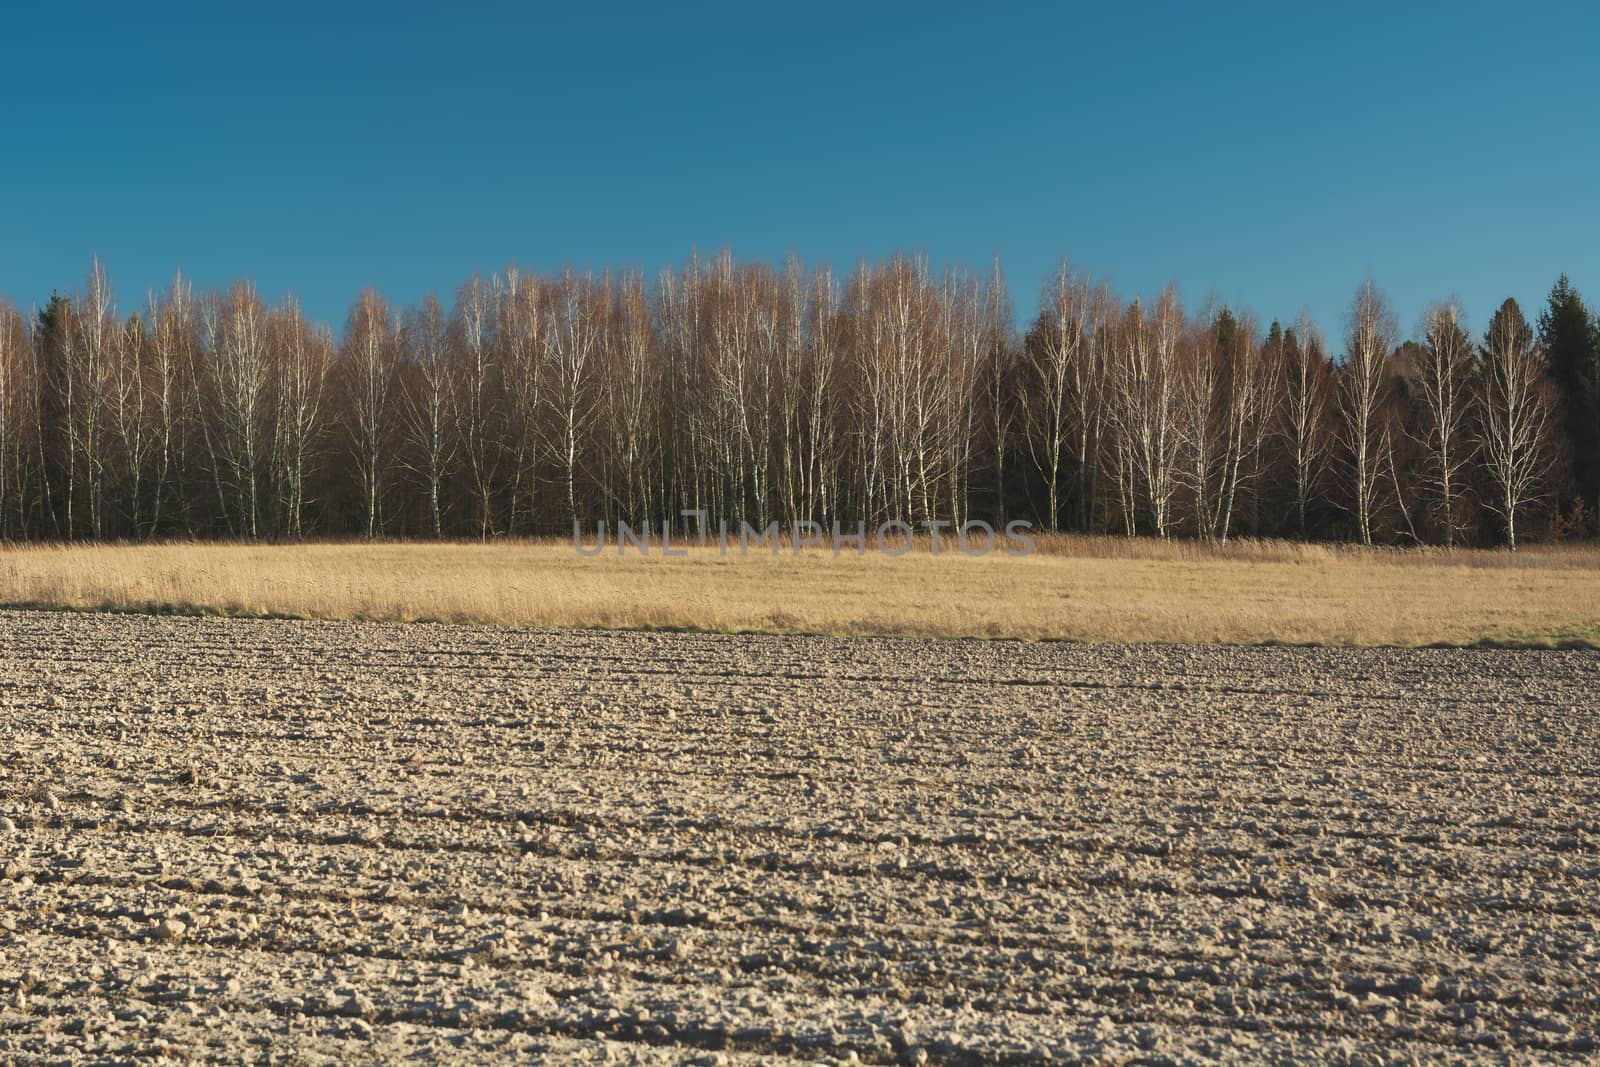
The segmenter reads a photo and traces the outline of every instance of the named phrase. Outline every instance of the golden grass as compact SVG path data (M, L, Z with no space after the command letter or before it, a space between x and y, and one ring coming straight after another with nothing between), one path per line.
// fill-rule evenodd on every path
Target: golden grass
M1600 547L1536 547L1517 552L1364 549L1275 542L1245 543L1221 547L1112 538L1044 537L1033 556L967 558L947 549L935 559L923 547L902 558L817 552L720 556L714 549L692 550L688 558L579 557L569 542L312 544L288 546L183 543L135 546L23 546L0 549L0 603L6 606L344 619L429 620L543 627L646 628L867 635L965 636L1118 641L1391 645L1502 643L1600 645Z

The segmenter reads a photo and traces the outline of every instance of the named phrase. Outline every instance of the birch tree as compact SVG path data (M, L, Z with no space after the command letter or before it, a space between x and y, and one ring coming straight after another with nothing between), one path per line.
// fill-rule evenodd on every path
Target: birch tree
M1007 518L1006 482L1006 459L1014 438L1014 428L1018 420L1014 398L1017 385L1017 352L1011 323L1013 311L1000 261L996 256L984 292L987 332L979 373L979 391L983 408L993 502L991 513L997 526L1004 526Z
M1330 465L1334 439L1331 424L1335 392L1330 362L1325 354L1321 335L1307 312L1302 312L1297 327L1286 335L1280 436L1293 496L1297 531L1302 540L1309 535L1308 514L1312 501L1319 496Z
M1046 498L1044 523L1046 530L1058 530L1061 512L1061 481L1074 427L1073 414L1082 412L1082 391L1089 388L1096 369L1090 366L1091 336L1096 324L1091 321L1092 293L1090 282L1062 261L1044 292L1044 308L1024 349L1024 436L1034 464L1043 479Z
M768 413L770 401L770 370L757 343L767 279L738 270L729 254L724 253L714 262L706 282L706 337L704 348L714 411L705 422L711 448L718 457L724 513L734 520L754 520L758 526L765 526L770 450Z
M430 294L408 318L403 334L406 363L411 373L411 386L403 391L405 425L412 458L408 464L425 485L430 533L436 539L443 537L442 499L447 471L452 458L454 440L447 423L451 387L447 346L447 326L444 313L436 297Z
M1130 308L1117 335L1116 351L1108 374L1111 402L1108 408L1116 436L1115 470L1126 531L1131 537L1137 528L1137 515L1142 509L1157 537L1166 538L1171 534L1172 506L1178 484L1177 467L1182 441L1177 423L1180 380L1180 348L1186 320L1175 288L1167 288L1149 314L1137 300Z
M1395 344L1396 333L1393 312L1370 278L1358 289L1349 313L1345 363L1340 376L1341 416L1349 471L1350 497L1361 544L1373 544L1374 519L1382 473L1383 444L1386 432L1385 409L1388 357Z
M1215 538L1221 492L1218 484L1227 465L1221 412L1225 354L1221 349L1231 339L1219 336L1233 320L1229 317L1206 322L1187 339L1185 354L1178 367L1177 402L1179 414L1175 429L1181 435L1183 462L1176 477L1189 494L1196 536L1207 541Z
M550 431L546 423L545 398L551 361L550 344L556 332L552 324L552 306L559 298L539 276L521 272L514 265L507 268L496 290L495 342L499 367L504 381L508 412L506 452L511 469L510 523L515 524L518 509L523 506L530 524L537 524L540 465ZM552 447L548 453L555 459L559 453Z
M455 369L450 377L452 421L476 514L478 537L486 540L494 531L493 502L504 451L501 436L504 419L502 396L503 376L494 339L496 303L493 286L475 275L458 291L455 308L455 324L459 339L453 350Z
M578 518L578 492L585 448L592 428L591 420L594 404L594 369L603 340L606 305L609 301L609 282L596 283L592 278L578 276L567 269L556 284L552 299L552 312L547 318L546 360L549 377L549 400L553 413L549 433L550 449L561 471L566 515L570 521Z
M803 485L800 515L818 520L840 516L842 490L838 482L843 457L838 431L840 401L838 395L841 372L841 326L838 313L839 291L832 270L820 269L810 278L806 316L805 431L801 439L803 452Z
M236 283L225 296L207 303L206 324L213 382L217 451L234 497L230 519L234 533L254 540L260 536L262 517L260 492L268 435L268 391L271 370L267 347L267 310L249 282Z
M934 430L935 480L943 484L933 508L958 527L967 521L981 404L982 375L990 331L982 282L958 270L948 270L938 295L935 379L936 426Z
M143 538L147 533L144 508L145 479L151 455L158 442L155 401L146 367L149 345L145 325L138 315L134 315L123 325L110 353L110 371L108 377L108 424L114 438L121 465L126 507L134 536Z
M120 341L111 287L102 263L94 258L85 292L75 302L66 335L67 415L69 445L67 513L68 531L73 527L73 473L81 456L84 492L89 509L89 533L98 541L105 535L105 421L112 363L112 348Z
M1309 317L1261 337L1247 314L1186 314L1174 290L1125 306L1107 285L1063 263L1044 289L1025 336L1014 331L1002 271L930 270L925 257L894 255L838 278L827 269L736 260L727 251L656 276L518 272L467 281L449 312L431 299L396 316L374 291L357 300L338 344L291 300L269 309L246 281L222 293L197 294L181 275L124 319L98 259L79 289L23 316L0 304L0 537L306 536L306 531L493 535L557 529L563 518L679 519L690 508L717 522L1005 519L1008 500L1029 499L1046 526L1227 540L1240 533L1338 534L1367 543L1401 532L1455 546L1476 537L1478 507L1492 509L1509 544L1525 542L1530 514L1561 487L1553 473L1575 431L1555 414L1521 315L1498 315L1479 350L1469 345L1458 304L1431 307L1413 341L1397 349L1392 313L1370 281L1355 296L1336 362ZM1569 364L1593 335L1570 293L1560 303Z
M283 532L295 540L304 537L306 512L310 503L308 480L317 469L330 416L329 390L334 368L334 348L331 334L324 328L307 322L297 302L289 297L272 317L272 342L276 411L274 419L274 467Z
M775 380L778 425L774 429L778 450L776 495L784 520L791 523L802 518L811 518L805 502L805 469L808 451L804 438L807 380L810 372L809 347L807 336L807 282L802 265L790 256L778 280L779 292L772 324L773 334L768 344L776 359Z
M657 509L669 520L663 502L655 498L659 459L659 406L662 388L659 346L641 274L631 273L622 278L614 293L615 306L611 310L613 328L605 332L610 339L605 356L604 390L611 465L619 485L608 492L625 520L636 523Z
M397 348L393 322L387 304L377 292L369 289L362 294L349 315L341 360L344 371L346 428L355 464L364 517L365 534L369 539L378 537L383 528L383 498L390 466L393 435L391 403Z
M179 272L164 296L151 295L149 299L149 362L150 390L155 410L150 532L153 536L161 529L164 510L172 493L171 481L175 463L180 462L181 437L189 392L182 376L195 362L195 352L199 344L199 321L191 286Z
M1422 424L1416 435L1426 455L1425 475L1445 547L1454 547L1462 527L1461 497L1475 447L1471 435L1473 354L1459 302L1453 299L1428 308L1422 323L1423 345L1419 380L1422 403Z
M723 497L717 489L723 484L715 466L716 453L712 444L723 425L716 424L707 397L712 390L707 367L709 360L705 352L707 301L703 272L698 257L691 257L679 271L663 270L659 276L656 291L665 369L664 379L663 437L671 445L663 475L677 485L681 504L706 514L713 522L725 517Z
M24 471L28 451L27 430L27 397L34 388L28 350L30 342L22 316L8 303L0 300L0 544L24 530Z
M1479 443L1490 488L1487 504L1501 519L1508 547L1514 552L1518 544L1517 518L1540 498L1554 458L1548 440L1554 409L1550 389L1532 331L1514 299L1507 299L1492 317L1483 345L1479 400L1481 415Z
M1227 543L1231 535L1241 495L1256 492L1263 448L1270 432L1270 400L1278 385L1279 364L1264 354L1259 343L1255 321L1247 316L1240 319L1224 353L1226 369L1224 464L1219 502L1220 516L1215 526L1221 543Z

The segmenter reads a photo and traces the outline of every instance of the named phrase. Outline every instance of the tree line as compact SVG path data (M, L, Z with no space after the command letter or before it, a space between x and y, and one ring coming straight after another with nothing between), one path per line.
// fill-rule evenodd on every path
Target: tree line
M727 252L646 278L640 273L504 272L467 279L447 306L434 296L398 310L370 289L356 300L340 335L307 320L293 298L269 306L249 282L201 294L181 277L125 315L98 260L79 289L24 312L0 300L0 540L470 536L552 534L601 520L681 524L685 509L736 524L1028 519L1044 529L1208 539L1268 535L1381 543L1485 544L1592 534L1600 493L1600 325L1563 275L1534 325L1509 298L1476 335L1455 300L1429 307L1414 339L1402 340L1392 308L1370 280L1355 292L1341 334L1330 341L1307 316L1267 324L1222 305L1187 313L1176 290L1124 300L1105 282L1064 262L1043 289L1038 313L1018 331L1002 271L932 270L924 258L897 255L841 276L826 268L739 261Z

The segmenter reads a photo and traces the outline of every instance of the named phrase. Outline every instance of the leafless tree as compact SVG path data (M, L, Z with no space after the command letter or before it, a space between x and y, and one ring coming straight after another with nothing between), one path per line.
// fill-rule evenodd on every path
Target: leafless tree
M1207 313L1202 323L1185 337L1177 374L1177 396L1178 416L1175 428L1180 438L1182 462L1175 476L1190 498L1196 537L1208 541L1216 538L1222 494L1220 484L1228 465L1223 421L1227 355L1223 350L1216 314Z
M1073 431L1083 429L1084 391L1094 388L1098 372L1091 358L1097 349L1092 338L1098 325L1093 316L1095 296L1092 283L1062 261L1044 293L1044 308L1025 353L1023 420L1029 452L1046 485L1045 529L1053 530L1060 528L1062 466L1068 459Z
M659 344L641 274L631 273L624 276L614 291L614 305L608 311L613 323L605 333L609 340L604 353L603 388L611 468L621 486L612 501L622 516L637 521L638 517L665 512L663 502L656 497L660 446L658 434L662 382Z
M991 332L987 317L987 306L982 281L957 269L947 269L938 293L933 359L935 415L932 474L938 489L934 511L959 526L967 520L971 505L971 478L977 454L983 370Z
M797 516L816 520L838 516L844 493L837 481L841 473L843 448L838 432L839 413L838 382L842 376L841 333L838 308L840 294L831 270L820 269L810 278L805 313L805 360L803 376L803 414L799 444L802 487Z
M705 273L697 256L692 256L680 271L662 271L657 284L657 313L660 323L664 372L663 437L675 445L662 474L681 488L681 503L715 521L726 518L721 476L713 472L718 454L714 444L727 426L717 422L708 399L718 399L707 370L706 340L708 318Z
M1225 309L1205 315L1202 323L1191 331L1180 371L1180 431L1184 445L1181 479L1189 493L1196 535L1205 540L1227 541L1232 533L1236 507L1242 494L1252 490L1259 467L1256 458L1267 434L1272 365L1264 363L1254 321Z
M1554 405L1533 334L1515 301L1508 298L1492 318L1483 348L1479 402L1481 413L1479 441L1491 490L1487 504L1501 518L1509 549L1517 549L1517 517L1539 499L1554 459L1549 440Z
M363 502L366 537L375 539L383 529L383 497L389 470L392 444L391 399L397 353L395 330L387 304L377 292L369 289L358 299L349 316L342 356L345 377L347 430L356 464L357 480Z
M437 298L430 294L407 318L402 333L403 350L410 381L402 393L410 459L406 465L422 480L426 490L430 533L436 539L443 536L442 499L447 470L452 458L454 439L447 424L451 381L446 318Z
M393 312L374 291L357 300L338 346L290 300L269 310L246 282L223 293L195 293L181 276L131 318L118 318L109 279L97 261L81 289L25 316L0 306L0 538L428 533L438 537L552 531L566 519L677 520L690 508L717 522L938 520L1005 519L1008 489L1031 500L1052 526L1227 539L1237 532L1335 535L1330 513L1348 512L1350 535L1370 542L1394 529L1455 544L1472 537L1481 500L1519 544L1561 452L1526 331L1496 320L1481 360L1469 353L1455 305L1431 309L1415 342L1396 349L1392 314L1369 281L1354 298L1342 361L1331 364L1310 318L1262 338L1248 313L1185 313L1174 289L1125 306L1105 283L1062 265L1020 345L999 265L978 275L904 254L861 265L845 279L800 264L737 261L726 251L657 276L518 272L466 282L448 313L433 299Z
M522 272L513 265L507 268L496 289L495 341L498 365L505 384L508 407L507 447L512 478L510 521L514 525L521 498L530 524L538 521L537 499L540 465L548 432L545 408L552 338L554 334L552 305L559 299L545 279Z
M188 393L183 377L186 369L193 366L199 342L199 324L191 285L178 273L163 298L152 294L149 300L149 364L150 388L155 409L155 435L150 533L160 531L174 464L178 456Z
M269 434L268 420L271 367L267 348L268 311L249 282L236 283L224 297L208 301L204 313L215 409L214 439L234 501L229 520L236 534L255 539L261 535L260 485Z
M455 317L460 339L454 350L454 369L451 375L451 419L476 510L478 535L485 540L494 530L494 497L498 484L503 452L501 434L504 418L501 394L503 378L494 337L496 299L493 285L475 275L458 291Z
M1473 354L1459 302L1453 299L1429 307L1422 320L1423 360L1419 375L1424 420L1416 435L1426 454L1425 476L1435 502L1438 522L1446 547L1453 547L1462 528L1461 505L1462 488L1475 450L1471 434Z
M980 363L978 388L981 398L988 455L990 460L990 480L994 499L991 511L997 523L1003 525L1007 518L1006 483L1006 459L1014 438L1014 427L1018 420L1013 394L1017 386L1018 351L1012 327L1013 310L1000 262L996 256L984 292L987 333Z
M29 451L27 436L28 395L36 388L31 379L30 339L23 318L10 304L0 301L0 543L8 540L14 528L21 531L24 521L24 467Z
M1130 537L1136 530L1139 510L1145 513L1156 536L1166 538L1172 531L1172 507L1178 486L1177 470L1182 440L1178 427L1181 347L1187 322L1174 287L1164 290L1154 309L1148 313L1137 300L1124 317L1108 372L1108 417L1115 439L1114 459L1125 528Z
M1359 538L1364 545L1373 543L1374 518L1382 476L1383 442L1387 431L1385 402L1389 352L1394 348L1397 331L1391 309L1370 278L1357 291L1349 315L1345 362L1341 376L1341 411L1345 445L1350 468L1350 487Z
M1254 320L1245 315L1240 321L1231 342L1224 353L1227 378L1223 483L1219 501L1221 519L1215 524L1221 542L1226 543L1231 535L1240 496L1256 491L1261 468L1261 456L1272 427L1271 405L1279 384L1280 364L1261 349Z
M1308 511L1313 500L1318 497L1330 465L1334 438L1331 422L1335 391L1330 362L1325 354L1321 335L1306 312L1302 312L1297 327L1285 341L1283 391L1281 402L1280 435L1291 482L1298 533L1303 539L1309 534Z
M594 370L603 342L609 301L609 281L598 282L566 270L555 285L551 298L552 308L547 323L545 347L552 419L549 434L550 451L560 468L565 494L565 511L569 520L578 518L578 489L585 449L591 429L591 416L595 402Z
M136 314L121 328L120 335L111 347L108 380L108 423L122 469L124 491L134 533L142 537L147 533L144 510L145 478L151 455L159 445L156 399L146 365L150 345L143 321Z
M330 417L328 395L334 367L334 345L327 329L307 323L297 302L290 298L272 315L271 329L276 407L274 422L274 479L278 489L278 507L286 535L297 539L305 535L305 513L309 504L308 481L320 459L321 447Z
M63 332L65 342L67 431L69 454L66 510L68 531L74 530L73 509L75 482L80 459L84 486L90 516L89 531L96 540L105 536L105 485L106 463L103 423L106 415L114 346L121 341L111 286L102 263L94 258L85 292L73 302L69 324Z

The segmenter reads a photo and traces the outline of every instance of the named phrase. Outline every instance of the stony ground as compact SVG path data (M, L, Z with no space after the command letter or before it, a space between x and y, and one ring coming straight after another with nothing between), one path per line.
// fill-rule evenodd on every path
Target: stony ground
M854 1062L1580 1060L1594 1057L1600 1001L1600 658L1592 653L1112 647L502 631L439 627L0 613L0 1062L182 1060L313 1062L535 1058L612 1062L819 1060Z

